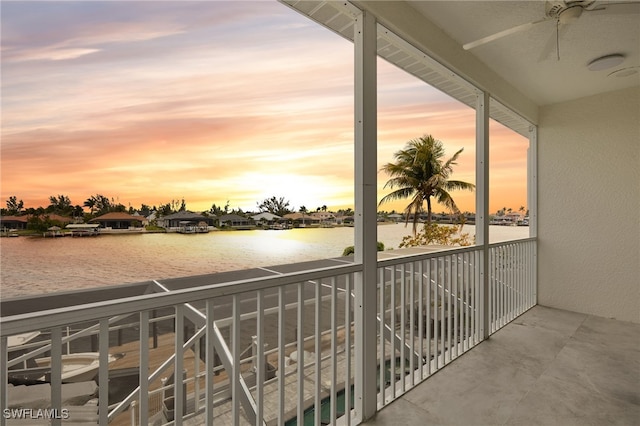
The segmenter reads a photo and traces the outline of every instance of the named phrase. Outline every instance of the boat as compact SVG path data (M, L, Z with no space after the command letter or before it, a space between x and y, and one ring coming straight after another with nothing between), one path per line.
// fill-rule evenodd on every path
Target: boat
M100 352L84 352L82 353L77 353L62 355L62 371L61 378L63 382L80 382L92 380L98 373ZM34 359L39 368L51 368L51 358L49 357ZM111 363L121 358L125 354L118 354L116 355L108 354L108 362ZM46 374L39 379L41 380L47 380Z

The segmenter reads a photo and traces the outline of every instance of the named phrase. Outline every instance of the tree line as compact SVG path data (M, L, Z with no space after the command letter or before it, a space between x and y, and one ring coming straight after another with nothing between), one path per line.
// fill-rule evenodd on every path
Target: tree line
M138 209L130 205L127 207L116 199L99 194L92 195L85 200L82 205L78 204L73 204L69 196L61 194L49 196L49 204L45 206L24 208L24 201L13 195L6 200L6 208L0 208L1 216L19 216L23 215L36 216L42 216L53 214L69 217L82 218L86 220L112 212L125 212L131 214L137 213L146 217L155 212L160 216L165 216L187 210L187 204L185 198L173 199L169 202L158 205L141 204ZM229 214L236 214L242 216L255 213L268 212L282 217L287 214L297 212L284 197L273 196L256 203L256 212L244 211L240 208L231 208L229 200L223 205L212 204L209 210L201 213L219 216ZM328 212L328 207L324 205L318 207L314 210L303 205L297 211L304 214L319 211ZM338 213L345 215L353 215L353 208L340 209Z

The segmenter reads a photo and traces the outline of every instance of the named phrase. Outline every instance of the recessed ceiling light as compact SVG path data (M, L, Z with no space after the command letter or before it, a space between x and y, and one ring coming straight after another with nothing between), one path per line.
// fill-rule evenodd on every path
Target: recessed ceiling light
M609 74L608 73L608 77L614 76L615 77L625 77L633 75L640 73L640 66L635 66L637 67L630 67L621 69L614 71Z
M587 66L589 70L594 71L599 71L604 70L620 65L625 59L624 55L620 54L611 54L597 58L591 61Z

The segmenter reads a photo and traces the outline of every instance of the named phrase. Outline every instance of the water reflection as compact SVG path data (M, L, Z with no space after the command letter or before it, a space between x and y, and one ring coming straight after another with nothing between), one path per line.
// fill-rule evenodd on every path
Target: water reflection
M343 250L354 242L354 228L337 228L239 231L189 235L170 234L102 235L96 238L65 238L49 239L21 237L17 238L5 238L0 241L0 297L4 298L22 295L46 293L50 292L187 276L337 257L341 256ZM403 236L408 235L411 228L398 224L378 226L378 240L384 242L386 249L397 248ZM528 237L528 227L491 227L491 242ZM475 231L473 226L466 226L464 231L473 235Z

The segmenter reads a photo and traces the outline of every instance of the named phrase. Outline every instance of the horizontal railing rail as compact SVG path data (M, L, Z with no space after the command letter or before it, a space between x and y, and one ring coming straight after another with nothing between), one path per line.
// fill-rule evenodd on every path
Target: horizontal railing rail
M154 293L106 301L4 317L0 317L0 336L7 336L92 320L98 317L109 317L168 307L191 302L261 290L307 281L311 281L333 275L340 275L358 272L362 270L362 266L357 264L346 264L286 274L233 281L225 283L200 286L196 288L177 289L167 293Z

